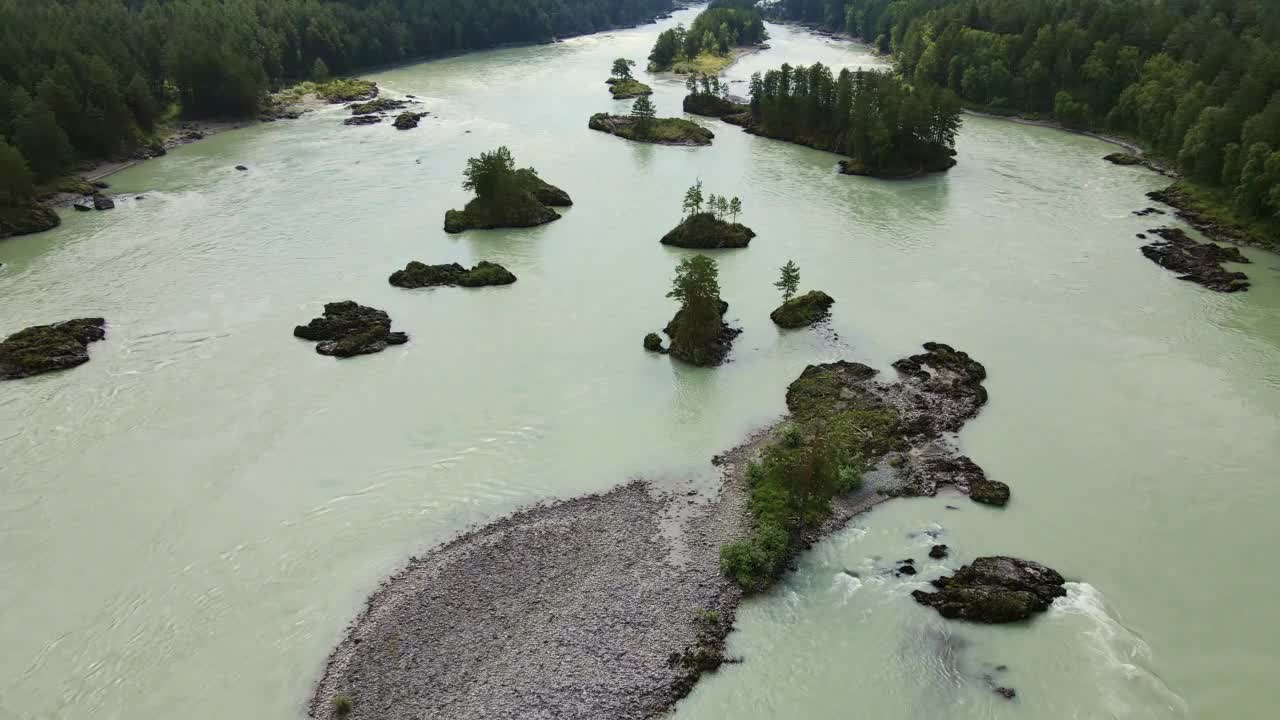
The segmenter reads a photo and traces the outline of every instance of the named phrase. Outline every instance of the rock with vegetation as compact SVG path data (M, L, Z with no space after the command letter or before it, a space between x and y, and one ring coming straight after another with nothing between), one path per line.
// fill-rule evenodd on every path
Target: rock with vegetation
M633 76L631 70L635 62L625 58L618 58L613 62L612 75L606 82L610 87L610 91L614 99L628 99L651 95L653 91L649 86L636 80Z
M1271 226L1256 222L1249 226L1237 221L1238 215L1228 207L1225 201L1215 202L1215 194L1185 182L1179 182L1163 190L1147 192L1148 197L1174 208L1178 217L1214 241L1256 246L1273 251L1280 251L1280 226ZM1280 151L1275 161L1278 179L1280 177ZM1276 206L1280 210L1280 201Z
M644 337L643 344L644 349L648 351L663 354L668 352L664 346L661 337L656 333L651 332Z
M728 355L734 339L742 331L728 326L722 319L729 305L719 298L718 268L714 260L703 255L683 259L679 265L668 297L678 300L682 305L663 331L672 339L668 351L671 356L693 365L708 367L722 363Z
M402 113L397 116L393 124L397 130L408 130L418 127L421 118L425 117L429 113L408 111Z
M383 113L402 109L408 105L409 101L395 99L382 97L378 97L367 101L353 104L348 107L353 116Z
M471 229L512 228L531 227L554 221L562 217L548 204L569 205L571 201L565 192L541 180L533 168L515 169L513 157L504 145L495 151L483 153L477 158L470 158L464 174L463 188L475 192L477 196L467 204L463 210L450 210L446 213L444 226L445 232L456 233Z
M88 362L90 358L87 349L89 344L105 338L105 322L103 318L82 318L52 324L30 327L13 334L0 343L0 380L18 379L48 372L68 369Z
M790 329L805 327L812 325L828 317L830 309L835 302L830 296L821 291L811 291L804 294L787 300L770 314L772 321L780 327Z
M1066 595L1065 580L1058 572L1038 563L1005 556L978 557L972 564L964 566L954 574L931 581L937 592L913 591L912 596L918 603L936 609L943 617L980 623L999 624L1022 621L1046 610L1055 599Z
M1225 293L1243 292L1250 287L1247 275L1241 272L1227 271L1222 263L1247 263L1251 262L1237 248L1209 243L1197 242L1179 228L1165 227L1148 231L1162 238L1140 248L1143 255L1160 266L1180 274L1178 279L1197 283L1209 289Z
M687 113L711 117L721 117L749 112L750 106L730 100L727 84L721 83L718 77L698 74L687 77L686 86L689 91L683 102L683 110Z
M385 311L360 305L352 301L326 303L322 317L312 319L308 325L295 326L294 335L305 340L317 341L316 352L322 355L344 358L380 352L389 346L403 344L409 340L405 333L391 331L391 320Z
M340 104L371 100L379 95L379 89L375 82L361 79L333 79L318 84L315 89L316 95L330 104Z
M443 286L480 287L513 284L517 278L500 264L482 261L469 270L457 263L429 265L416 261L410 261L404 269L394 272L389 278L390 284L405 288L415 288Z
M736 197L731 199L713 194L704 198L700 179L687 190L682 203L683 216L681 222L661 239L662 244L691 249L710 249L745 248L756 234L749 228L736 222L737 217L742 211L742 202Z
M1143 158L1128 153L1118 152L1107 155L1103 159L1106 161L1117 165L1126 166L1136 166L1145 164Z
M636 117L598 113L589 118L589 128L639 142L670 145L697 146L710 145L715 134L693 122L680 118L652 118L646 121Z
M52 229L60 225L61 219L55 211L37 203L30 203L13 206L0 205L0 240L4 238L41 232Z

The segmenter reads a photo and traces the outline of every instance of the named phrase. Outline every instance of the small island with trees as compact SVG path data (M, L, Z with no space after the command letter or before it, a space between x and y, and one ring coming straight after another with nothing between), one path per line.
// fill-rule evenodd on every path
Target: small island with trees
M410 261L404 269L393 273L389 278L389 283L394 286L411 289L428 287L445 286L477 287L507 285L516 282L517 277L500 264L482 261L470 269L457 263L429 265L416 261Z
M682 204L683 214L681 222L661 239L661 244L690 249L718 249L745 248L756 235L753 230L735 221L742 210L742 203L736 196L731 199L713 194L704 198L701 179L686 191Z
M659 35L649 56L649 68L651 72L669 71L681 74L692 73L718 74L732 63L741 48L760 46L768 37L760 12L754 0L713 0L704 11L699 14L687 30L682 24Z
M639 142L670 145L701 146L710 145L715 134L696 123L682 118L657 118L655 106L648 96L642 95L633 102L631 112L628 116L599 113L592 115L588 124L589 128Z
M749 114L724 116L725 121L742 126L751 133L845 155L851 158L840 163L842 173L892 179L910 178L947 170L956 164L954 145L960 122L960 101L950 90L933 86L915 87L890 72L840 70L838 77L820 63L807 67L784 64L778 69L751 76Z
M678 266L668 297L679 301L682 305L663 331L671 338L670 348L663 349L660 336L652 332L644 338L644 348L649 351L667 353L680 360L696 366L710 367L722 363L728 355L734 339L742 330L729 327L722 319L729 305L721 299L717 263L703 254L683 259Z
M553 208L573 205L571 199L563 190L542 180L533 168L516 169L509 149L503 146L493 151L481 153L479 158L469 158L464 174L463 188L474 192L477 196L467 204L463 210L448 210L445 216L444 228L447 233L458 233L470 229L515 228L530 227L551 222L562 217Z
M740 115L748 113L750 109L748 105L736 102L730 97L728 85L720 82L718 77L705 74L690 74L686 81L686 87L689 92L683 102L683 110L687 113L710 117L720 118L731 115Z
M774 310L770 316L774 323L780 327L788 329L800 328L812 325L829 316L830 307L834 304L833 298L821 291L812 291L796 297L800 276L799 267L790 259L780 270L780 278L775 284L782 296L783 304Z
M634 61L624 58L618 58L613 62L611 76L606 82L610 87L610 91L614 99L630 99L645 95L652 95L653 91L648 85L640 82L634 78L631 69L635 65Z

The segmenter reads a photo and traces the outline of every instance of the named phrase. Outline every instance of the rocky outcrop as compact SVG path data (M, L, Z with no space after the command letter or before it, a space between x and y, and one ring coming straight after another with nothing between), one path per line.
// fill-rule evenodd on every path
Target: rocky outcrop
M710 93L687 94L683 101L683 112L702 116L719 118L732 115L739 115L749 112L749 105L737 103Z
M656 118L643 125L634 117L597 113L590 118L588 125L590 129L601 131L631 140L657 144L692 146L701 146L710 145L715 134L691 121L680 118Z
M552 185L539 177L533 168L523 168L516 171L517 181L521 188L530 193L536 200L544 205L552 207L572 207L573 202L568 193L556 186Z
M410 261L404 269L395 272L388 278L391 285L404 288L417 288L443 286L475 287L505 285L516 282L517 277L500 264L482 261L469 270L457 263L434 265L429 265L416 261Z
M839 172L844 175L872 177L891 180L916 178L933 173L945 172L956 165L955 152L952 148L945 153L940 153L929 160L903 164L899 166L874 168L868 167L865 163L854 160L840 160L839 165Z
M1178 279L1197 283L1209 289L1225 293L1243 292L1250 287L1247 275L1241 272L1231 272L1222 267L1224 262L1243 263L1251 262L1236 248L1197 242L1179 228L1164 227L1148 231L1162 238L1141 248L1142 254L1160 266L1180 274Z
M1038 563L1004 556L980 557L971 564L963 567L953 575L932 581L938 592L914 591L911 596L920 604L934 608L945 618L966 620L980 623L997 624L1021 621L1046 610L1056 598L1065 596L1064 579L1059 573Z
M929 553L929 557L933 559L945 559L949 554L949 549L947 545L943 544L937 544L932 546Z
M56 227L61 224L61 219L54 210L39 204L33 203L19 206L0 206L0 239L45 231Z
M805 327L812 325L829 316L829 312L834 300L824 292L818 291L811 291L803 295L790 299L774 310L770 315L774 323L780 327L790 329Z
M1107 155L1103 159L1106 161L1117 165L1126 166L1136 166L1145 164L1142 158L1128 153L1118 152Z
M382 117L377 115L360 115L347 118L342 123L348 126L365 126L382 123Z
M445 213L444 230L449 233L458 233L470 229L516 228L531 227L548 223L557 220L561 217L557 212L540 202L530 193L522 191L511 193L499 199L474 199L462 210L450 210Z
M0 343L0 380L11 380L74 367L89 361L88 344L105 339L104 318L81 318L48 325L30 327L13 334Z
M408 105L410 101L382 97L378 97L365 102L357 103L348 106L353 116L383 113L402 109Z
M351 301L326 303L323 316L312 320L308 325L295 327L294 336L317 342L316 353L343 358L380 352L391 345L405 344L409 338L404 332L391 332L391 320L385 311L363 306Z
M727 358L734 340L743 330L731 327L722 320L728 309L728 303L721 299L717 318L712 319L708 318L704 328L700 326L691 330L685 326L698 320L689 315L682 307L663 330L672 339L667 353L677 359L696 366L711 367L723 363Z
M1214 241L1256 246L1275 251L1280 250L1280 241L1276 237L1253 231L1243 226L1219 217L1220 213L1177 184L1163 190L1147 192L1147 197L1173 207L1178 217Z
M393 124L397 130L408 130L418 127L420 119L426 116L429 113L408 111L402 113L397 116Z
M691 249L728 249L745 248L756 235L751 229L739 223L731 223L716 217L713 213L704 212L691 215L666 234L660 242L665 245Z
M666 354L668 351L663 345L661 337L656 333L651 332L644 337L643 344L644 349L648 351L662 354Z

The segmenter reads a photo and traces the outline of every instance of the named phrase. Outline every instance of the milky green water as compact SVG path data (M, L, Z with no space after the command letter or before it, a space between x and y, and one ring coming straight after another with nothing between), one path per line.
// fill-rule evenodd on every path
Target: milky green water
M1140 256L1134 234L1154 225L1131 214L1160 179L1099 160L1111 148L1087 137L969 118L958 142L960 164L948 174L899 184L835 175L835 156L746 135L714 120L715 146L695 149L642 146L586 129L589 113L616 108L603 83L613 57L641 58L669 21L628 31L419 64L374 76L388 92L418 94L432 114L417 131L342 127L340 109L214 137L113 176L116 190L146 195L107 213L69 214L58 231L0 242L0 333L76 316L105 315L110 334L75 371L0 384L0 718L298 718L324 660L367 594L410 554L531 501L606 489L633 476L715 482L708 459L783 412L784 386L808 364L845 358L884 368L928 339L953 343L987 364L991 402L961 435L964 451L1014 490L1008 509L992 511L953 497L890 502L815 549L775 592L744 604L730 650L746 660L704 681L676 711L676 718L1260 718L1273 716L1271 680L1280 669L1280 580L1272 570L1280 492L1280 259L1250 250L1252 291L1225 297L1179 281ZM678 219L682 190L700 176L708 191L741 196L757 238L749 249L718 255L731 318L745 328L726 367L696 370L641 351L640 340L674 312L664 293L681 252L656 242ZM1075 581L1068 599L1029 626L985 628L946 623L908 599L919 583L878 574L896 559L914 557L932 574L996 551L1054 565ZM503 143L577 201L561 221L537 229L444 235L442 214L467 200L458 183L465 158ZM290 335L328 301L349 298L387 310L412 342L374 356L335 362ZM768 320L777 268L791 257L802 267L802 287L824 289L838 299L829 330L779 333ZM502 289L402 291L385 277L410 260L505 263L520 281ZM875 65L863 48L772 26L772 49L745 58L727 73L735 81L782 62ZM677 113L684 87L677 81L653 81L660 114ZM945 563L927 561L928 530L955 549ZM993 695L982 675L1019 691L1012 704Z

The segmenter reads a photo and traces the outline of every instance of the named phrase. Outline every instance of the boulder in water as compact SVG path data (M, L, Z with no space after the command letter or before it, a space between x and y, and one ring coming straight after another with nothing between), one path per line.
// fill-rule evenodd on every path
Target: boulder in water
M0 380L16 379L53 371L68 369L90 361L86 346L105 337L104 318L81 318L53 324L30 327L13 334L0 343Z
M474 287L506 285L516 282L517 278L502 265L486 261L481 261L469 270L457 263L434 265L429 265L416 261L410 261L404 269L394 272L389 278L390 284L405 288L418 288L440 286L453 286Z
M774 310L770 316L774 323L780 327L790 329L799 328L809 326L827 317L834 300L824 292L818 291L811 291L803 295L790 299Z
M932 581L938 592L914 591L911 596L920 604L935 608L943 617L982 623L997 624L1021 621L1046 610L1056 598L1065 596L1064 579L1059 573L1038 563L1005 556L978 557L972 564L964 566L953 575Z
M380 352L390 345L405 344L409 338L404 332L391 332L391 320L385 311L363 306L351 301L326 303L323 316L312 320L308 325L295 327L294 336L308 340L317 341L316 353L342 358Z

